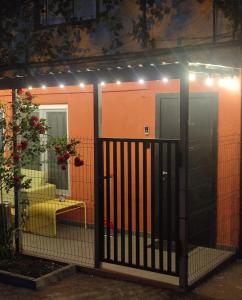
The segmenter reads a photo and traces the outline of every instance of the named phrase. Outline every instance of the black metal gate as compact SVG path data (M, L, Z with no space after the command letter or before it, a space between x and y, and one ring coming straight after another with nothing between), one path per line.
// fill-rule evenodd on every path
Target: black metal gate
M99 142L100 164L100 194L101 198L100 213L100 252L101 261L171 275L179 275L179 227L178 223L179 213L178 197L179 177L178 155L179 140L139 139L100 138Z

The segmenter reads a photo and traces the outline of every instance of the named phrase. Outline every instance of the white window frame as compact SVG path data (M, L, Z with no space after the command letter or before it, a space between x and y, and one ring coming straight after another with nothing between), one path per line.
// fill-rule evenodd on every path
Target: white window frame
M48 104L44 105L39 105L38 109L39 117L42 118L46 118L46 113L49 112L66 112L66 123L67 133L67 139L69 139L69 120L68 105L66 104ZM71 194L71 172L70 164L67 165L68 177L68 189L66 190L60 189L56 189L57 195L61 195L70 196ZM43 170L47 172L47 176L48 174L48 163L45 158L47 157L47 150L45 153L41 153L41 155L40 159L44 162L41 166L41 170Z

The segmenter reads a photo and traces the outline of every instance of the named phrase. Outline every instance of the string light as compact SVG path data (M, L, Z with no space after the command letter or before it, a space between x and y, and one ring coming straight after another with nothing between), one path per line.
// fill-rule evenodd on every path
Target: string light
M220 87L225 87L226 83L226 80L224 78L220 78L218 82L218 83Z
M227 75L226 79L224 76L226 74L221 74L219 78L219 74L213 74L212 78L210 73L206 74L206 72L200 72L198 73L203 73L203 75L207 76L205 79L205 84L210 87L214 85L216 82L216 85L226 89L235 90L233 91L239 90L240 86L240 83L237 77L231 72L231 76ZM196 80L199 74L194 72L195 71L190 71L188 77L189 75L189 81L193 81L192 82ZM161 78L162 83L167 83L169 82L169 78L165 76ZM141 79L138 79L138 83L142 85L143 83L144 85L145 81L143 78L139 78ZM81 88L85 88L85 86L86 86L84 82L80 82L79 85ZM101 81L100 84L102 87L106 85L106 81ZM120 85L123 83L119 80L116 80L115 84ZM63 89L65 86L63 83L59 84L59 88ZM44 84L40 86L42 89L46 89L48 87ZM32 86L28 86L28 90L32 90L33 88ZM150 66L155 66L155 64L151 63ZM131 65L127 65L128 68L132 67ZM144 65L139 64L140 67Z
M227 79L226 79L225 83L225 87L231 90L238 90L239 88L239 82L237 78L229 78Z
M213 78L209 77L207 78L206 78L205 82L207 86L213 86L214 82Z
M193 82L194 81L196 80L196 74L194 73L189 73L189 80Z

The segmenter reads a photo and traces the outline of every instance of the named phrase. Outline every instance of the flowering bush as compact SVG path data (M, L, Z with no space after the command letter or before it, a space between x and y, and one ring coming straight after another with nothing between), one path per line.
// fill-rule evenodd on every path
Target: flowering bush
M21 174L21 169L30 166L40 154L52 149L56 154L56 162L62 170L66 170L69 158L74 157L74 163L77 168L84 164L76 150L76 146L80 142L76 140L68 141L67 137L51 137L48 133L49 128L45 119L39 118L36 114L39 106L32 102L33 96L29 91L25 92L21 89L17 90L16 100L14 103L0 104L0 109L3 115L0 119L0 203L3 207L4 197L4 192L8 193L13 187L17 190L23 189L27 189L31 187L31 179ZM19 224L23 227L25 216L24 212L28 203L21 202L23 214ZM2 222L0 225L0 240L2 236L1 232L4 227L3 212L2 215ZM10 240L5 238L10 235L8 231L3 235L5 240ZM21 230L21 228L14 228L15 232ZM2 244L1 239L0 244ZM0 255L1 257L1 248Z

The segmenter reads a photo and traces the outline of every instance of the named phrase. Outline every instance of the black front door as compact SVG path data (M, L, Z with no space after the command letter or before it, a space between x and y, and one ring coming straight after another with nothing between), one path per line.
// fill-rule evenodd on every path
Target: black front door
M214 245L216 236L216 184L217 162L217 93L191 93L189 100L189 169L188 179L189 223L189 243L193 245L211 246ZM162 139L180 139L180 103L179 94L157 94L156 117L156 137ZM165 181L166 170L157 170L156 172L163 172ZM157 199L157 211L159 211L160 199ZM156 217L156 222L158 222L158 213ZM163 203L167 202L164 196Z

